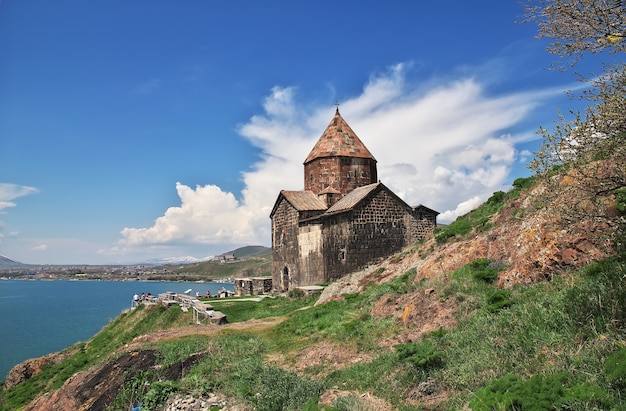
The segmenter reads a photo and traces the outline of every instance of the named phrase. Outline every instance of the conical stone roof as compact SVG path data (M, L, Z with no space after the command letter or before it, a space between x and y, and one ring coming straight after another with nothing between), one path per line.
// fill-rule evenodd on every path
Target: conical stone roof
M318 158L331 157L346 157L365 158L377 161L374 157L342 117L337 109L335 115L303 163L306 164Z

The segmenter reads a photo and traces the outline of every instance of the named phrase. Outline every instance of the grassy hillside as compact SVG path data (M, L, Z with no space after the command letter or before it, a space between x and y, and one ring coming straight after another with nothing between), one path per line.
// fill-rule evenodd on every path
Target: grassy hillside
M266 255L272 252L270 248L263 246L245 246L224 254L232 254L238 259L250 257L262 255Z
M111 409L124 409L131 396L144 402L146 409L154 409L175 391L198 396L217 391L236 402L262 410L295 409L331 409L342 410L371 409L373 398L390 409L427 409L458 410L468 405L475 410L623 409L624 401L619 395L626 382L624 334L626 291L621 280L626 271L625 258L614 258L597 263L557 281L505 290L495 288L484 271L494 269L482 260L450 274L449 278L415 282L415 271L409 271L386 284L368 286L367 291L314 307L312 298L268 298L259 302L215 303L234 322L280 316L282 321L268 327L223 328L210 337L191 332L185 337L146 342L135 346L156 351L156 363L120 383ZM121 356L120 348L145 332L157 335L157 330L189 324L192 318L177 307L165 308L139 309L121 316L90 341L71 348L72 357L2 394L2 410L16 410L44 390L58 389L71 374ZM430 332L410 341L401 337L415 326L402 320L410 305L398 305L399 315L379 317L371 309L381 302L394 305L410 296L430 299L448 308L455 325ZM163 371L201 353L209 353L190 366L181 378L163 381ZM320 405L320 397L326 392L338 392L327 406ZM142 386L140 394L132 390Z
M238 405L239 409L278 410L616 410L626 409L626 321L626 254L607 257L579 268L562 265L542 281L521 281L502 288L502 278L516 262L485 257L457 259L455 269L434 271L431 267L461 243L464 257L477 255L483 244L471 245L484 234L495 242L495 234L510 231L507 225L530 217L530 209L517 206L532 184L524 179L510 193L497 193L480 208L438 232L432 241L422 242L347 280L330 295L308 297L295 293L252 301L211 301L215 308L227 314L230 324L223 326L192 325L192 316L176 306L168 308L145 307L120 316L91 340L67 350L68 357L55 365L45 366L41 373L0 394L0 410L21 409L43 391L58 390L55 398L39 399L40 410L53 404L76 408L82 403L109 404L100 409L129 410L140 400L144 409L157 409L175 395L202 399L219 393L229 406ZM66 379L81 370L80 378ZM510 246L512 257L518 247Z
M168 265L161 267L170 276L174 275L178 278L208 279L231 278L237 276L256 276L271 275L271 263L272 259L271 252L266 248L258 249L254 247L244 247L239 255L234 255L238 258L233 261L219 262L221 261L206 261L198 263L182 265ZM260 250L263 253L257 254Z

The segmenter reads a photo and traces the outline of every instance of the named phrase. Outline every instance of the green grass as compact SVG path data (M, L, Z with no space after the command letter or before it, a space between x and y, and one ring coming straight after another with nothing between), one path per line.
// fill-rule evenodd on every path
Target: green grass
M226 314L229 322L232 323L240 322L255 318L258 319L285 315L294 311L314 304L317 297L290 298L286 297L270 297L264 298L260 301L245 301L246 297L243 297L241 302L236 299L228 299L232 301L220 301L220 299L211 299L207 301L216 309Z
M435 239L437 243L441 243L449 241L453 239L462 237L474 231L479 232L486 231L492 227L491 220L492 216L503 209L506 204L519 196L522 191L528 189L536 184L536 179L532 178L519 178L514 181L512 189L505 193L501 191L495 192L487 201L477 208L464 215L457 218L454 222L443 228L439 228L435 229Z
M231 278L239 273L246 272L253 270L261 273L253 275L270 275L272 256L270 252L264 254L248 257L233 261L224 263L217 261L208 261L180 266L164 266L173 272L182 275L194 275L203 278Z
M500 290L480 272L499 266L493 262L477 260L443 278L415 282L416 270L408 271L391 282L370 287L361 293L344 295L343 299L316 306L306 299L268 298L260 302L239 302L224 307L223 311L240 320L258 317L286 317L281 324L253 333L225 329L214 337L194 336L154 344L161 369L184 360L194 353L205 353L178 381L163 380L158 373L142 372L129 379L118 394L118 406L140 399L155 406L174 391L199 395L216 391L261 410L304 409L318 411L317 400L323 391L334 386L343 391L369 392L387 401L397 410L416 409L405 402L408 396L415 396L420 384L428 383L451 394L450 398L437 407L441 410L458 410L471 405L475 409L531 410L548 409L545 404L554 404L560 409L625 409L621 393L626 385L626 287L623 280L626 274L626 257L604 260L554 281ZM69 375L110 358L112 352L138 335L160 328L189 324L191 316L174 307L169 309L140 309L120 316L89 342L71 348L77 352L58 366L48 366L38 376L0 395L1 410L17 410L39 393L60 386ZM431 298L455 301L457 327L424 335L421 339L391 346L381 343L408 329L395 318L374 319L369 310L379 299L423 293L426 288L433 288L437 291ZM267 362L266 358L282 354L287 362L301 349L323 341L353 351L367 353L371 361L344 364L345 368L334 370L313 367L300 374ZM366 409L359 396L347 395L336 400L332 409ZM503 300L507 302L494 309L493 304Z

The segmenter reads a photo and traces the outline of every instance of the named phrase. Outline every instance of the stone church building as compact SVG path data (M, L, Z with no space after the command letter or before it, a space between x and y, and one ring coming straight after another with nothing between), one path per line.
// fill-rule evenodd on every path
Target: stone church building
M299 287L327 283L372 264L431 234L436 226L438 212L421 205L411 207L378 180L376 160L342 117L338 108L332 120L309 154L304 162L304 191L281 191L270 214L272 231L272 282L274 291L280 292Z

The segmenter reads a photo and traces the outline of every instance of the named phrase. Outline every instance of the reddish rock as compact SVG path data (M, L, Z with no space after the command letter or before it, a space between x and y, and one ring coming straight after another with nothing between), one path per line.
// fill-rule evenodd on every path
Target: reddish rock
M578 259L578 252L572 248L568 248L561 253L561 260L564 265L575 265Z
M66 358L71 354L68 353L55 353L49 355L27 360L13 367L7 375L3 387L4 391L8 390L23 382L40 373L41 369L48 364L54 364L58 363Z

